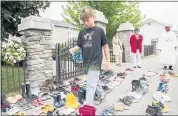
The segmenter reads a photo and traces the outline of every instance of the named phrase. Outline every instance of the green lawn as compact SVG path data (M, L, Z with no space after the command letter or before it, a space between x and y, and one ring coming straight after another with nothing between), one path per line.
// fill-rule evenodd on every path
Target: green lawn
M1 88L2 86L2 91L6 93L7 95L7 93L11 93L18 92L20 88L19 82L20 83L24 82L24 72L22 67L19 68L19 73L18 71L18 67L16 66L8 66L8 68L5 67L7 66L2 66L1 69L2 67L1 72L1 84L2 82L1 86L2 84ZM13 67L13 72L12 70Z

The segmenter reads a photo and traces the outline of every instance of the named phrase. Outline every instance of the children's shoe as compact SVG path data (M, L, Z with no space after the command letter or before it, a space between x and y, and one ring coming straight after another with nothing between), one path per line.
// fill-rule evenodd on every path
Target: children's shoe
M2 92L1 95L1 105L4 105L6 102L6 97L5 93Z
M66 98L66 104L64 104L68 107L75 109L77 109L80 105L77 101L77 100L74 94L72 93L71 93L67 95Z
M171 102L171 98L167 95L164 93L163 92L162 96L165 102Z
M164 106L164 108L162 110L163 113L168 113L169 111L169 110L167 106Z
M131 84L132 84L132 92L136 91L137 92L139 88L140 85L139 80L133 80Z
M151 106L149 104L146 110L146 113L149 115L155 116L156 115L162 116L162 112L161 111L159 108L160 107Z
M79 90L78 95L79 99L79 103L82 104L83 104L85 99L86 93L85 91L81 90Z

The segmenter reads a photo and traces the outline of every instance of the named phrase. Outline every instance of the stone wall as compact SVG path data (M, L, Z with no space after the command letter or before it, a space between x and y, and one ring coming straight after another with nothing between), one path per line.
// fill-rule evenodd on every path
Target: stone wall
M103 12L96 10L95 11L95 25L99 27L103 28L103 29L106 35L106 24L108 24L108 20L106 18L103 14ZM103 52L103 59L102 64L104 64L106 60L104 52L104 49Z
M131 62L132 61L131 54L130 42L129 39L130 41L130 36L132 32L133 31L122 31L118 33L119 37L120 38L125 49L124 53L125 55L125 62Z
M22 41L25 47L27 53L26 60L26 66L25 73L26 81L29 81L31 85L32 88L38 87L44 80L49 79L53 77L52 56L52 48L54 48L54 45L52 39L52 28L51 23L44 19L40 17L31 17L31 16L22 21L18 29L23 36L22 37ZM32 23L31 24L29 27L28 23ZM46 24L46 27L44 27L44 23ZM43 26L42 28L41 25L43 25Z
M130 41L130 37L132 33L133 35L133 29L134 29L131 23L126 22L126 23L121 24L117 30L119 38L122 42L123 46L124 44L125 52L124 50L125 58L125 62L130 63L128 62L132 62L132 56L131 58L132 53L131 55Z

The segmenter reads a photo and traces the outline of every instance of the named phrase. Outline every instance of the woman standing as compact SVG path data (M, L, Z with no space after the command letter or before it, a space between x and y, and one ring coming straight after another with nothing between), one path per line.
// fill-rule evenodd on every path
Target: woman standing
M131 35L130 40L131 51L133 55L133 58L134 68L139 67L137 68L141 68L141 60L142 48L143 36L140 34L138 33L140 32L139 28L135 28L134 31L135 34Z
M116 62L116 66L122 66L122 53L123 51L122 44L118 36L118 34L119 33L115 32L112 42L113 46L113 54L115 57Z

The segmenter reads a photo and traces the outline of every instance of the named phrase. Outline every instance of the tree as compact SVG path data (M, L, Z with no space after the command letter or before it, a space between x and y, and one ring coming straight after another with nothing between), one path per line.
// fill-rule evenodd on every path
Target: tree
M22 17L23 18L27 17L31 15L35 15L39 16L39 10L43 10L44 11L48 6L49 8L50 2L46 1L2 1L1 4L1 38L8 38L8 36L9 34L14 35L16 34L18 30L17 29L19 23L20 25L20 21Z
M121 23L128 22L132 23L135 27L140 27L141 25L140 21L143 19L139 10L139 2L119 2L113 1L101 2L95 1L81 2L69 1L66 7L63 6L63 8L64 12L62 14L64 21L73 25L76 27L78 27L79 31L82 27L82 23L81 25L79 18L80 13L80 9L85 6L89 6L97 10L102 11L108 20L108 24L106 30L106 35L110 42L111 42L114 32L115 32Z

